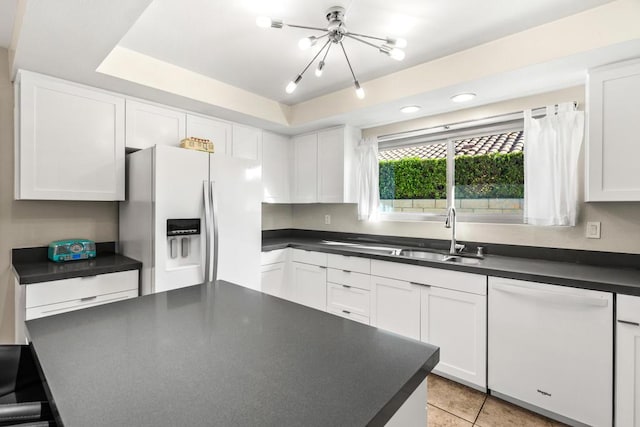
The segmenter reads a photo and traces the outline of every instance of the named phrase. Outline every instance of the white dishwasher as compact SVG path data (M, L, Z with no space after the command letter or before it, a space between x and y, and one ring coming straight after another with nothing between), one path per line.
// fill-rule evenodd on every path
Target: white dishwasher
M612 425L613 373L613 297L611 293L515 280L489 277L488 312L488 387L495 395L520 403L524 403L578 422L570 424L579 425L584 424L596 427Z

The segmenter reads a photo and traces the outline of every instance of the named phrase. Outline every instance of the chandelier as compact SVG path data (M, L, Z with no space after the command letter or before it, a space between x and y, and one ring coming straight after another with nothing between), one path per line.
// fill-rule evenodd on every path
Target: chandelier
M308 64L286 87L285 91L289 94L295 91L304 74L321 54L322 58L318 63L315 74L318 78L322 75L325 65L325 61L332 45L339 45L344 55L353 79L356 94L358 98L363 99L366 94L357 79L342 41L349 38L374 48L380 52L396 60L400 61L404 59L406 53L400 49L406 47L406 40L398 38L385 38L350 32L345 25L345 8L338 6L327 9L326 16L328 23L326 28L289 24L279 20L266 17L257 17L256 24L260 27L281 29L285 26L323 32L320 36L308 36L299 41L298 45L302 50L307 49L315 45L326 37L324 44ZM377 44L364 39L376 40Z

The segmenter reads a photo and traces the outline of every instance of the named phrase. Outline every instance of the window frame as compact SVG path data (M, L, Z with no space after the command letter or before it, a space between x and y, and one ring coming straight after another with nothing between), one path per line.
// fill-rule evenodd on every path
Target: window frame
M443 131L411 135L406 138L391 139L386 141L379 142L379 151L382 151L405 147L447 143L446 172L446 192L447 210L454 203L455 155L455 141L471 137L481 137L498 133L505 133L525 130L523 117L512 120L508 120L497 123L483 124L476 126L469 126L451 131L448 126L442 126ZM524 224L524 214L478 214L460 213L456 216L458 222L477 223ZM447 215L442 213L386 212L379 210L378 217L380 221L403 222L433 222L444 221Z

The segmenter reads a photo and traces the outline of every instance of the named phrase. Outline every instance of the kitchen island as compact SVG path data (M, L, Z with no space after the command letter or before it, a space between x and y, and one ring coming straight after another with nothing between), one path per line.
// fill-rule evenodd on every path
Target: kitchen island
M173 426L177 425L200 426L357 426L397 424L398 416L410 416L418 410L417 422L422 426L426 401L426 377L440 359L438 348L219 280L216 284L203 284L27 322L27 329L59 423L66 426Z

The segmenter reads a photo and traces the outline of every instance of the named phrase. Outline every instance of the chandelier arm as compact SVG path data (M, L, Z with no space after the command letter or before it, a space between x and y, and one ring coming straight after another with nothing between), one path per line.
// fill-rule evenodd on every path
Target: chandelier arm
M327 48L323 57L322 61L323 63L326 59L329 51L332 45L330 44Z
M345 58L351 72L354 82L357 82L357 79L354 72L347 54L342 42L339 42L340 45L344 54Z
M331 40L327 40L327 41L323 47L319 50L313 58L302 71L299 75L300 76L304 75L304 74L307 70L313 63L326 47L330 42L331 44Z
M291 24L283 24L289 27L306 29L313 30L322 31L326 32L327 30L327 28L314 27L308 26L297 25Z
M373 39L385 42L385 43L389 40L386 38L384 38L373 36L362 34L350 32L346 35L349 35L363 37Z
M380 47L374 44L367 41L354 36L350 33L346 33L345 36L357 41L375 48L376 50L380 50Z

